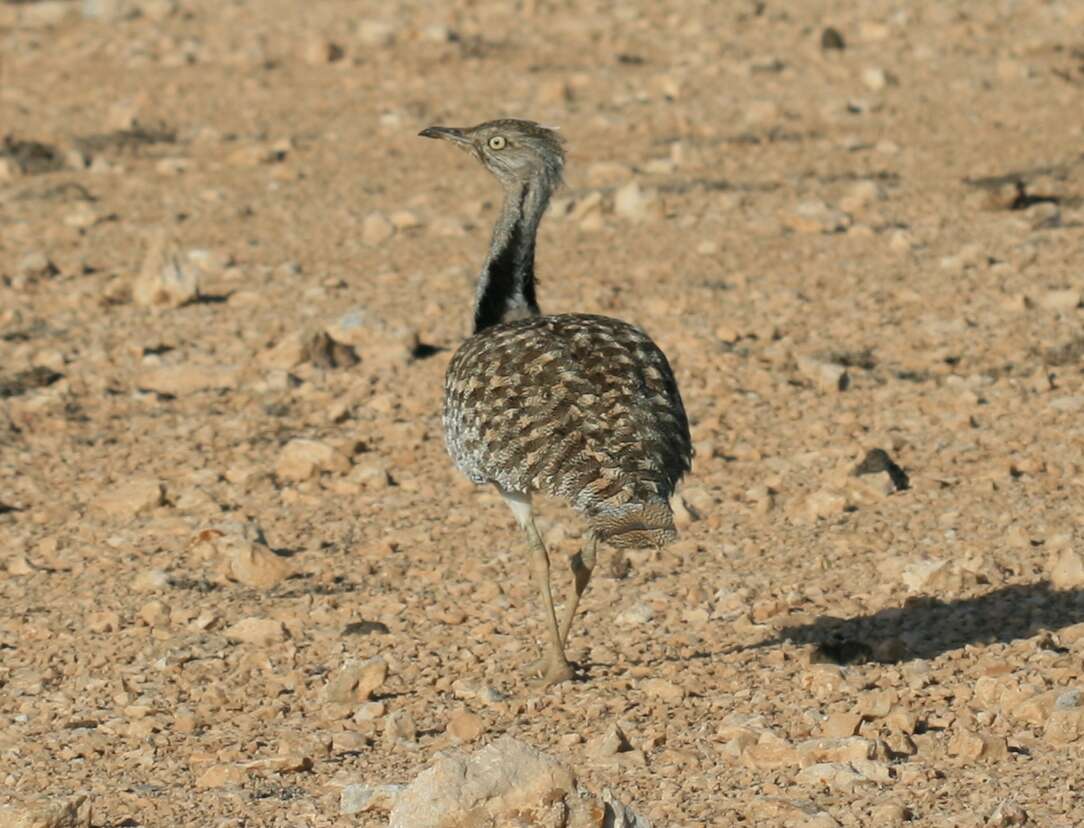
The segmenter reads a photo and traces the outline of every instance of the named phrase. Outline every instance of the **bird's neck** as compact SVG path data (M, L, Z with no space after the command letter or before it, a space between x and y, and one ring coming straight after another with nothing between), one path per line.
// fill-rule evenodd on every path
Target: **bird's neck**
M537 229L548 203L551 188L540 180L522 186L507 189L501 211L495 226L489 254L481 273L476 297L473 332L477 333L499 323L541 314L535 296L534 254Z

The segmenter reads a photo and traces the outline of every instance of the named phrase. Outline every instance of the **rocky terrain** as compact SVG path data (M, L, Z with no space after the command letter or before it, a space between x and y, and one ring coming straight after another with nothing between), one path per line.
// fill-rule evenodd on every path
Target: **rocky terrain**
M20 826L422 826L402 785L480 767L504 749L525 761L516 796L558 786L547 825L760 826L1075 826L1084 823L1084 118L1084 7L1074 2L605 2L295 3L282 0L5 0L0 18L0 824ZM461 479L444 452L439 412L443 369L468 329L473 286L500 193L464 155L414 136L429 124L467 125L504 115L559 125L569 144L567 178L538 240L543 308L613 314L645 326L671 358L686 401L698 454L675 504L683 537L668 549L604 558L569 644L583 679L540 692L525 677L541 631L522 538L500 498ZM583 525L554 502L541 510L562 596ZM488 814L522 801L485 778Z

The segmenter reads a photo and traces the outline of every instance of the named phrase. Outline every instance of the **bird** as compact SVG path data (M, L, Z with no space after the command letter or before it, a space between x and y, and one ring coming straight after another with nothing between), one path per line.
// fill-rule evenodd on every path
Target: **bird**
M527 120L497 119L466 128L429 126L419 136L447 141L471 155L500 182L504 197L476 288L472 332L455 351L446 369L442 418L446 446L455 466L474 483L495 485L526 536L532 576L541 600L546 639L541 659L530 668L536 684L545 687L576 678L564 649L575 613L592 575L600 542L618 549L662 547L677 538L669 499L691 466L693 452L686 412L673 371L664 353L642 329L619 319L587 313L542 314L536 296L535 257L537 230L554 192L561 184L565 161L564 140L555 130ZM586 518L584 547L570 558L574 588L558 621L551 588L549 555L533 519L532 496L537 493L560 497Z

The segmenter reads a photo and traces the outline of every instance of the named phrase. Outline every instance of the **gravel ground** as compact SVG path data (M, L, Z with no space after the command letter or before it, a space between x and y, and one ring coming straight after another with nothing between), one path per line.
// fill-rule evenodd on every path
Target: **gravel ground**
M407 783L449 747L477 748L507 733L565 762L591 791L609 788L657 826L1072 826L1084 823L1084 517L1079 506L1084 478L1084 10L1077 2L751 2L421 3L156 0L0 3L0 571L0 808L5 824L124 826L384 826L387 803L344 814L344 787ZM642 324L671 357L690 415L697 459L676 504L682 538L664 551L631 553L592 583L569 645L586 678L541 692L525 679L541 633L523 540L498 495L460 480L443 449L439 410L443 369L469 327L471 295L500 192L467 158L414 136L428 124L468 125L503 115L560 125L570 150L567 178L538 239L543 309L602 313ZM543 504L541 522L564 594L583 525L558 503Z

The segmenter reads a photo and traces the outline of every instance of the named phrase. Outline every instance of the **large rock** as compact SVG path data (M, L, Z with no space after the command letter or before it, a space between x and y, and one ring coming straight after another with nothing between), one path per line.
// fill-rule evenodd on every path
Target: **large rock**
M69 798L43 798L39 802L13 806L0 806L0 826L7 828L90 828L92 816L91 809L86 796L80 795Z
M573 772L558 761L511 737L505 736L470 755L456 753L440 757L398 796L390 815L389 828L495 828L513 825L543 825L555 828L650 828L649 823L615 800L605 790L601 798L594 797L579 786Z

